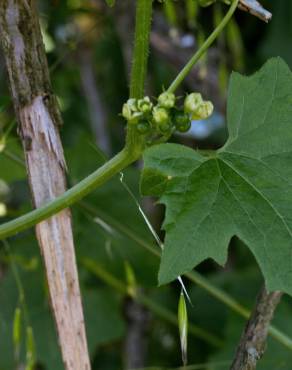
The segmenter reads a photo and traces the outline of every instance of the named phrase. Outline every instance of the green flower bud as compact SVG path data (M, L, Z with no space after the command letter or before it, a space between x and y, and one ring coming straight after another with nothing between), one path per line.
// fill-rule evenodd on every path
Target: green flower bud
M128 121L132 116L132 112L128 104L126 103L123 104L122 112L122 116Z
M200 106L203 102L203 101L202 97L200 93L192 93L186 96L184 103L184 109L185 113L191 113L191 114L195 113Z
M189 115L189 114L177 111L174 117L174 123L176 127L176 129L180 132L186 132L190 129L191 125L191 121Z
M132 112L137 112L138 110L137 103L137 99L133 98L132 98L128 99L128 100L126 104L128 105Z
M137 124L142 115L142 113L138 111L137 104L137 100L135 99L130 99L123 105L122 112L122 116L131 124Z
M175 99L175 95L173 93L165 92L161 94L160 94L158 98L158 104L162 107L169 109L174 107L176 98Z
M165 108L159 107L155 107L153 110L153 120L158 126L164 124L168 123L170 120L169 114L167 110Z
M151 126L150 122L146 121L142 121L137 124L137 131L141 134L146 134L151 130Z
M207 118L211 116L213 112L214 108L214 107L211 101L204 101L199 107L193 114L192 117L193 120L202 120Z
M138 110L143 113L147 113L151 112L153 105L150 100L151 99L147 96L142 99L139 99L137 105Z

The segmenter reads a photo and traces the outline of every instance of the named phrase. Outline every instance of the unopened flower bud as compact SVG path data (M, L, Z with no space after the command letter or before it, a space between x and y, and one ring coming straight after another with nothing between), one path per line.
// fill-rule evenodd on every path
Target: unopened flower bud
M214 107L211 101L204 101L194 113L192 116L192 119L195 120L202 120L207 118L211 116L213 112L214 108Z
M122 116L128 121L132 116L132 112L130 108L127 103L124 103L123 105L122 112Z
M169 109L174 107L175 103L175 96L173 93L167 92L163 92L165 93L160 94L158 98L158 104L162 107Z
M164 124L169 122L170 119L168 111L164 108L160 107L155 107L153 110L153 118L154 122L158 125Z
M123 106L122 111L122 116L131 124L137 124L142 115L142 113L138 111L137 107L137 103L136 99L129 99Z
M128 100L126 104L128 105L132 112L134 112L138 111L137 104L137 99L133 98L132 98L128 99Z
M142 99L139 99L137 105L138 110L143 113L148 113L152 110L153 104L151 102L149 97L147 96Z
M200 106L203 102L203 101L202 97L200 93L192 93L186 96L184 103L184 109L185 113L189 113L191 114L195 113Z

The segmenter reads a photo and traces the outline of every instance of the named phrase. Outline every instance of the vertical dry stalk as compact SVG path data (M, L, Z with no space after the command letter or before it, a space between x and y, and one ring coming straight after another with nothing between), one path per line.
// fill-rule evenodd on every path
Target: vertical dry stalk
M281 299L282 292L276 291L269 294L264 286L258 295L255 307L246 326L239 343L235 357L230 369L231 370L255 370L258 362L265 352L266 346L266 342L269 326L274 314L274 312Z
M66 190L65 173L66 166L58 130L61 120L55 98L52 92L46 58L35 4L35 0L2 0L0 8L0 26L2 47L6 61L15 110L19 123L19 132L24 147L27 169L34 205L38 207L46 203ZM88 352L75 256L70 211L65 210L36 226L36 233L44 261L49 288L51 303L55 318L62 355L66 370L90 370L90 364Z

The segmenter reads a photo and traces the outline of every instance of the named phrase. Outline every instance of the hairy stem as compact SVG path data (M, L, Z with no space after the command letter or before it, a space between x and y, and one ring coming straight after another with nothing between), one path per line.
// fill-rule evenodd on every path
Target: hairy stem
M149 44L151 23L152 13L152 0L137 0L136 15L135 38L134 45L133 64L131 72L130 93L130 97L138 99L144 97L144 90L147 68L148 57L149 49Z

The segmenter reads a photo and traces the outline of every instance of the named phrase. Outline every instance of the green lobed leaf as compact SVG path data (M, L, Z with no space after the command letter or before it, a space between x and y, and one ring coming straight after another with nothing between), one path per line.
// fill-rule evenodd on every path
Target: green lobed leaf
M263 273L269 290L281 290L292 295L292 120L292 75L287 65L278 57L267 62L260 71L248 78L233 72L230 82L227 113L229 138L225 146L209 156L203 156L198 152L180 145L166 144L153 147L145 152L145 166L142 176L141 189L143 194L158 196L161 203L166 204L166 216L163 227L166 232L165 247L162 257L159 275L159 283L166 283L194 267L207 258L212 258L222 265L226 262L228 245L232 236L236 235L246 244L254 255Z

